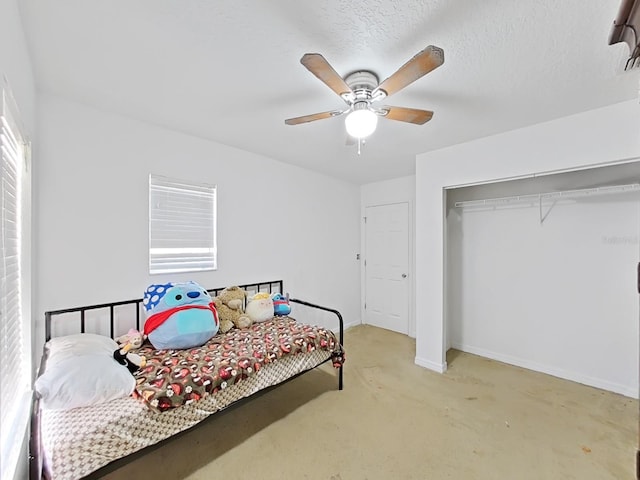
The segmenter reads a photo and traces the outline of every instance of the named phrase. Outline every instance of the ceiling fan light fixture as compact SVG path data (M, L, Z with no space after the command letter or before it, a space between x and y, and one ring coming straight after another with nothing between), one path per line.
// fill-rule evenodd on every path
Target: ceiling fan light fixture
M349 113L345 119L345 125L347 133L352 137L360 139L365 138L372 134L376 130L378 119L378 115L368 108L367 102L357 102L353 107L353 111Z

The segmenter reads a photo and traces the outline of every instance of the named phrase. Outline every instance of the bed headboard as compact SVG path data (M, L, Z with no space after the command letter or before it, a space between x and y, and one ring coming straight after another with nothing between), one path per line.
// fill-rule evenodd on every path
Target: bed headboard
M129 300L49 311L45 312L45 341L51 340L53 333L53 322L63 317L66 319L65 328L71 323L75 333L85 333L87 330L87 312L99 312L104 314L108 312L109 320L109 336L115 339L117 335L115 330L116 308L121 314L121 310L127 311L129 315L135 316L135 329L140 330L141 322L141 315L144 315L143 310L143 298L139 299ZM252 295L258 292L278 293L284 293L282 280L271 281L247 284L238 286ZM226 287L220 287L206 290L214 297ZM129 325L124 331L134 327L133 325ZM75 317L70 321L69 316Z

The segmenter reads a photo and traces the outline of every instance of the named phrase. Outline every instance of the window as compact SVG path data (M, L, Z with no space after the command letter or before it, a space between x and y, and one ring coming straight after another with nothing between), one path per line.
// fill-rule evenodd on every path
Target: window
M1 478L12 478L16 467L29 416L31 375L30 368L30 326L25 299L29 294L23 284L26 277L24 267L28 262L29 251L23 236L23 227L29 223L30 200L24 202L25 188L28 195L30 182L26 171L28 148L18 122L17 110L7 87L3 85L0 118L0 203L2 231L0 236L0 434Z
M150 229L149 252L149 272L155 274L215 270L217 266L216 227L216 187L213 186L149 175L149 221Z

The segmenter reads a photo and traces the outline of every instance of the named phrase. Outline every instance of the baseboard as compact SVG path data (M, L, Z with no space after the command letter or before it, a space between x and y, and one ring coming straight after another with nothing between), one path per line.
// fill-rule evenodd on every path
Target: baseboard
M481 348L453 342L451 348L499 361L505 363L554 376L560 378L620 394L631 398L638 399L639 395L638 390L632 387L566 370L520 358L495 352Z
M447 368L447 362L441 363L433 362L420 357L416 356L414 360L415 364L428 369L434 371L438 373L442 373L446 372Z
M360 322L354 322L345 323L343 326L345 332L346 331L355 326L357 326L361 324ZM337 336L339 333L339 326L334 328L332 330Z
M344 329L345 331L355 326L361 325L361 322L357 322L355 321L353 322L345 323L344 325Z

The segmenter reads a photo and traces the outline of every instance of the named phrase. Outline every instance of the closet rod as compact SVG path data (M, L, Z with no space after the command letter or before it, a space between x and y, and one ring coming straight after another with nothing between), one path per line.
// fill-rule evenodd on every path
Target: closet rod
M552 192L493 198L489 199L464 201L456 202L453 206L458 207L491 206L504 205L516 203L520 203L535 202L547 200L557 200L591 196L626 193L640 190L640 183L634 183L632 184L597 187L581 189Z

